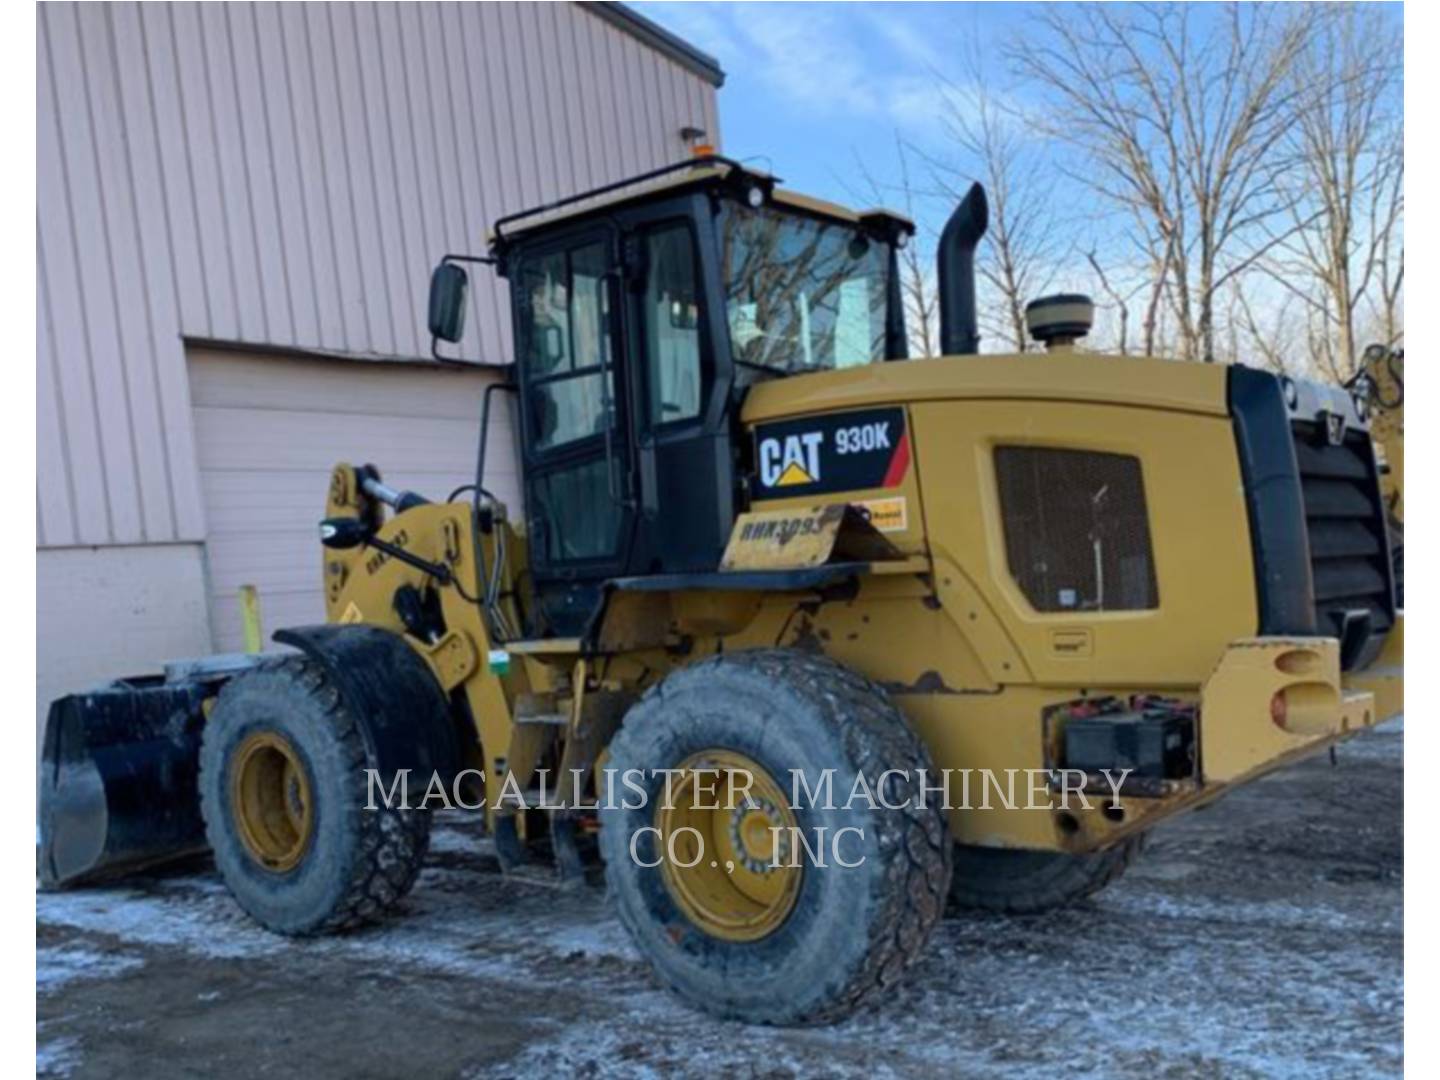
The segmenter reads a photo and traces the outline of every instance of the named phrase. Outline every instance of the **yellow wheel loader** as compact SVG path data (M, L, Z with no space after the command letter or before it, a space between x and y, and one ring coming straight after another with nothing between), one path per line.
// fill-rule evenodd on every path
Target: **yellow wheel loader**
M319 568L328 622L280 631L275 655L197 661L56 702L45 742L40 876L48 886L91 880L207 846L238 903L266 928L297 936L349 927L383 915L416 881L435 808L473 809L507 871L605 878L609 900L662 981L695 1006L741 1020L797 1025L836 1019L902 976L947 908L1032 912L1076 901L1119 877L1154 825L1399 712L1402 638L1366 392L1281 379L1254 369L1103 356L1078 349L1093 314L1084 296L1037 298L1028 315L1044 353L978 355L972 258L988 214L978 185L955 210L939 245L942 356L909 360L896 261L912 223L803 197L735 161L709 156L499 220L486 256L446 256L432 278L429 319L438 354L462 340L469 265L489 264L510 282L516 351L510 379L484 393L476 480L442 501L391 488L369 463L335 467L320 528ZM514 409L524 487L523 519L486 490L485 434L496 407Z

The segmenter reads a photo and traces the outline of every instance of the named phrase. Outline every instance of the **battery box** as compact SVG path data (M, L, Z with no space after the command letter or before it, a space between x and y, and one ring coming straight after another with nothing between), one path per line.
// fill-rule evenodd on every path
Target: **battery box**
M1128 702L1111 699L1078 715L1072 714L1065 722L1063 731L1065 767L1092 772L1130 770L1134 777L1158 779L1182 779L1192 777L1195 767L1195 711L1193 706L1168 699L1147 696L1133 698Z

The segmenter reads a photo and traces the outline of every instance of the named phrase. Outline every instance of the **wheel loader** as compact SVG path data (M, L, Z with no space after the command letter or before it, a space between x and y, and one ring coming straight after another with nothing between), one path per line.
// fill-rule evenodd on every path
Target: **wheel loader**
M463 346L469 274L484 265L509 281L516 353L507 378L484 392L475 482L448 494L394 490L374 463L337 464L320 517L317 556L327 622L278 631L273 653L192 661L55 702L45 734L40 875L46 887L85 883L207 848L238 903L265 928L297 937L350 929L392 910L417 879L435 809L462 805L484 830L504 870L604 890L659 979L691 1004L720 1016L788 1026L835 1020L899 980L947 909L1034 913L1085 898L1121 876L1154 826L1400 712L1403 646L1367 386L1328 387L1236 366L1105 356L1081 348L1093 311L1084 296L1038 297L1027 312L1037 352L979 355L973 259L988 219L983 188L974 186L945 225L938 253L942 356L909 359L896 259L915 226L889 211L854 211L784 189L774 177L726 158L705 156L497 220L485 255L446 255L432 277L428 322L441 358ZM512 410L523 472L523 508L506 506L487 489L486 429L496 408Z

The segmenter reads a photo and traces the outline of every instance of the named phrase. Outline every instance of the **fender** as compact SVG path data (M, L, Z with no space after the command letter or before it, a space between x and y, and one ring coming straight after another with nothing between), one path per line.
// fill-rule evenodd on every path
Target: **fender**
M347 708L356 718L370 756L383 783L405 768L428 785L431 774L436 772L448 788L459 768L460 756L449 701L424 660L400 635L378 627L361 624L308 626L278 630L272 637L276 642L293 646L321 665L338 689Z

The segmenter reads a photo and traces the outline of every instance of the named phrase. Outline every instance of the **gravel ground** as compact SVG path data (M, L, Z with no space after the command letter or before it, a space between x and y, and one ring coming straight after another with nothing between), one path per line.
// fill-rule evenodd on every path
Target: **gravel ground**
M1324 757L1294 766L1156 831L1144 856L1125 879L1092 902L1044 917L948 919L904 984L889 998L835 1028L779 1030L715 1022L682 1008L654 984L596 889L572 892L505 878L463 818L444 822L419 884L399 917L379 928L337 938L295 944L250 925L211 871L140 880L124 888L37 895L37 1072L52 1076L526 1076L544 1073L602 1077L736 1074L742 1076L1054 1076L1056 1071L1109 1077L1398 1075L1402 1068L1402 731L1397 721L1340 747L1337 769Z

